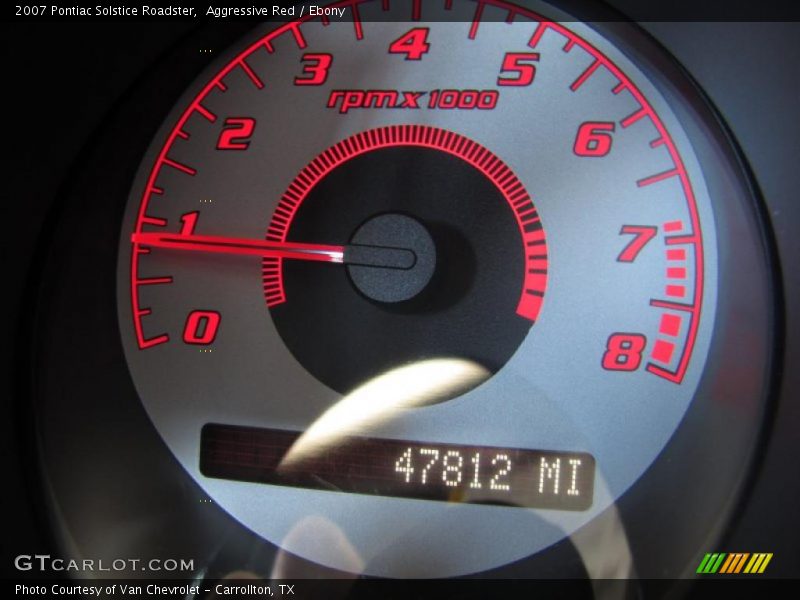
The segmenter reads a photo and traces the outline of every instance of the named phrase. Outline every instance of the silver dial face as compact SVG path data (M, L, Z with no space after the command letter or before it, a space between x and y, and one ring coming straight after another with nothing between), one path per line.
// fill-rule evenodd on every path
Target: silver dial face
M364 3L343 23L318 18L260 27L223 54L180 100L153 141L132 186L121 235L118 277L119 320L127 359L141 402L176 459L217 504L258 535L299 556L332 567L382 576L451 576L485 570L542 551L598 516L644 474L676 431L697 390L710 345L717 295L716 227L703 173L682 125L651 78L594 27L571 21L548 5L487 5L477 21L474 2L425 3L419 21L394 20L412 2ZM202 430L208 423L306 433L292 449L333 456L337 441L353 436L408 441L409 461L386 452L366 457L397 479L383 491L361 493L209 477L200 462ZM513 498L518 471L498 459L504 448L564 453L558 471L542 457L525 467L549 495L592 494L580 509L537 508ZM507 505L461 502L476 485L509 485ZM593 457L592 488L574 488L569 457L580 454ZM401 496L404 484L453 488L449 503ZM447 447L493 448L476 465L473 453Z

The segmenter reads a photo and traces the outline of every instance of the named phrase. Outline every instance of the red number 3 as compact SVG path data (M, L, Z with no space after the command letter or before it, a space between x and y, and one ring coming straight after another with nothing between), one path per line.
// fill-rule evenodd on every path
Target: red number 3
M303 55L302 60L307 63L303 68L303 76L297 76L294 81L294 85L309 85L318 86L323 84L327 80L328 72L333 60L332 55L327 53L315 54L308 53Z

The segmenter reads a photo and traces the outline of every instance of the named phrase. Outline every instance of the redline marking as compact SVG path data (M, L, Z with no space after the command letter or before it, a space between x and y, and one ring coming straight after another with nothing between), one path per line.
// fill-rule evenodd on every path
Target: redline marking
M601 65L600 61L597 58L570 86L571 91L576 92L580 87Z
M682 231L683 229L683 224L681 220L674 221L668 222L664 224L663 228L665 232L669 232Z
M671 362L675 347L673 343L658 339L655 343L650 356L655 360L667 364Z
M421 17L421 11L420 0L413 0L412 7L412 20L419 21Z
M686 254L685 249L668 249L666 253L668 260L681 261L686 259Z
M697 235L686 235L684 236L673 236L665 238L665 243L669 245L680 245L687 244L696 245L701 242Z
M697 312L697 308L693 305L685 304L669 301L652 299L649 304L654 307L686 312L695 313Z
M657 174L641 179L636 182L638 187L644 187L664 180L676 176L680 174L677 168L673 168L673 169Z
M680 316L666 313L662 314L659 326L659 333L673 337L678 336L682 320Z
M667 277L673 279L686 279L686 269L682 267L671 267L667 269Z
M670 297L681 297L681 298L685 296L686 290L685 286L681 285L667 285L665 289L665 294Z

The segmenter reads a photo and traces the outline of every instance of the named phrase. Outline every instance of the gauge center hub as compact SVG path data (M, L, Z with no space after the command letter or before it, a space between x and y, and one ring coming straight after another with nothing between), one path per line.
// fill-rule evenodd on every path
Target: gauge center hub
M546 287L547 255L544 228L530 196L514 174L497 156L468 138L439 128L401 125L360 132L326 150L297 175L277 207L266 239L288 244L309 240L343 245L342 265L264 258L264 291L272 322L287 348L309 374L343 395L396 368L431 359L455 359L468 362L493 375L503 367L520 346L537 318Z
M436 267L436 249L433 238L423 224L411 217L401 214L389 213L378 215L369 219L358 228L351 239L351 245L346 248L344 258L348 265L347 270L353 285L363 294L373 300L388 303L400 302L411 299L421 292L429 283ZM403 254L413 255L412 261L389 266L371 266L370 254L375 250L385 248L408 250Z

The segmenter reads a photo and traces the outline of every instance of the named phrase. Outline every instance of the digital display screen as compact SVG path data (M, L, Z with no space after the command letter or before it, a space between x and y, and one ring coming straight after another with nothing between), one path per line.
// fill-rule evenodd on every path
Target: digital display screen
M452 502L581 511L592 505L595 461L591 454L580 452L560 452L502 447L477 446L351 436L340 438L335 446L326 446L317 453L287 460L288 453L302 433L293 431L214 424L206 424L201 433L200 470L205 477L344 492Z

